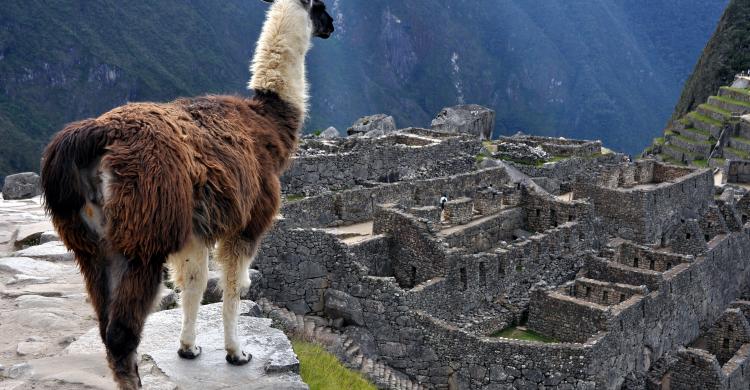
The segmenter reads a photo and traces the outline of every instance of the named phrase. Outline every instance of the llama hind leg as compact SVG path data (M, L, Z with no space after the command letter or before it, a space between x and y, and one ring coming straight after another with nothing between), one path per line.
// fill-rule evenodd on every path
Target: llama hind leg
M188 243L183 250L170 256L168 263L172 271L172 277L176 286L181 290L181 304L183 311L183 317L182 330L180 338L180 348L177 354L183 359L194 359L201 354L201 348L196 345L196 321L202 298L207 285L208 277L208 249L204 243L193 237Z
M137 351L145 321L150 312L160 287L163 262L153 258L145 264L138 260L124 260L110 266L110 287L112 291L108 312L109 316L105 342L109 364L114 374L114 378L121 390L139 389L141 384L137 363Z
M249 268L257 243L237 240L220 242L217 258L222 268L223 308L223 315L226 357L227 362L233 365L246 365L253 357L243 351L237 334L237 327L239 315L240 299L243 291L250 287Z

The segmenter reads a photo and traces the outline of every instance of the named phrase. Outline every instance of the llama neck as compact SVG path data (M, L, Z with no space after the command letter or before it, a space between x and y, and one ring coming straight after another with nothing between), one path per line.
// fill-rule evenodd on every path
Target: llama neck
M306 78L305 57L311 45L312 27L307 10L302 7L299 0L277 0L271 7L267 15L251 66L252 77L249 87L259 92L272 92L299 111L301 125L307 113L308 99L308 88Z

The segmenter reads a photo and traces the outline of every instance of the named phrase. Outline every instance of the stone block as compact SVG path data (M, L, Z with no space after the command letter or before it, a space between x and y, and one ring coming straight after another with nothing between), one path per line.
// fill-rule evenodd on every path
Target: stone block
M341 318L350 324L361 326L365 325L362 311L362 307L359 300L341 291L332 289L326 290L324 298L325 302L325 313L332 318Z
M29 199L41 195L40 178L36 173L27 172L8 176L6 178L2 189L3 199L8 200L16 200Z

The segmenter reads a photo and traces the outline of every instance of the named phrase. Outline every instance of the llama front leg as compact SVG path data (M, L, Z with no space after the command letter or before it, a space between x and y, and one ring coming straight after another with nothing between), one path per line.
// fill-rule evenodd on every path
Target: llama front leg
M239 241L222 242L219 246L217 257L222 267L223 309L223 316L226 356L226 361L233 365L246 365L253 357L243 351L237 334L237 328L241 296L243 291L249 288L250 284L248 267L249 267L257 245L256 241L251 243Z
M181 304L183 311L183 320L178 355L185 359L196 359L201 353L201 348L196 345L196 321L202 298L207 285L208 277L208 247L202 242L193 237L188 243L183 250L175 254L171 255L168 262L172 272L172 277L176 286L181 290Z
M114 378L121 390L130 390L142 387L138 371L136 350L139 344L145 320L149 314L160 287L163 261L152 259L146 264L137 260L128 260L117 267L110 267L110 279L112 292L109 307L109 321L106 332L105 342L109 364L114 373Z

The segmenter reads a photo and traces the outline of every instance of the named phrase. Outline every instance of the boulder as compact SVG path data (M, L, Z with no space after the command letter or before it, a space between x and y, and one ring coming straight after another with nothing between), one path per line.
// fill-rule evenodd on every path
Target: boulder
M475 135L482 140L490 140L494 131L496 114L494 110L478 105L458 105L460 106L448 107L443 109L432 122L432 129L437 131L455 133L463 133Z
M26 257L50 261L71 261L74 257L72 252L68 251L62 242L57 241L53 241L47 243L31 247L15 252L13 256L20 257Z
M43 232L40 236L39 241L40 244L44 244L50 242L60 241L60 238L56 231L48 231L47 232Z
M187 361L178 357L177 352L179 344L182 316L182 309L161 311L150 315L147 321L141 343L138 350L142 357L140 364L142 374L144 365L152 364L163 376L162 381L172 383L178 388L204 390L246 388L270 390L275 389L308 389L299 376L299 362L288 339L282 331L271 327L272 319L251 317L243 314L239 318L238 335L244 343L243 350L253 356L249 364L239 368L226 363L225 358L221 304L213 304L200 307L197 325L197 338L203 352L198 359ZM99 330L94 328L67 347L66 353L73 355L97 354L103 351ZM248 301L242 301L241 313L246 313L257 305ZM149 383L153 378L144 378L144 388L150 388Z
M348 324L357 325L361 326L365 325L364 321L362 308L359 300L342 291L331 289L327 289L324 296L325 306L325 311L328 316L334 319L341 318Z
M336 139L341 137L341 135L338 130L334 127L330 127L324 131L320 133L319 137L322 139Z
M27 172L8 176L5 179L4 185L2 189L3 198L7 200L16 200L29 199L41 195L40 178L36 173Z
M368 116L358 119L347 131L348 135L361 135L366 134L372 131L382 131L382 134L392 132L397 130L395 121L393 117L382 114L377 114L375 115Z

